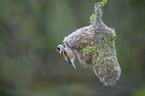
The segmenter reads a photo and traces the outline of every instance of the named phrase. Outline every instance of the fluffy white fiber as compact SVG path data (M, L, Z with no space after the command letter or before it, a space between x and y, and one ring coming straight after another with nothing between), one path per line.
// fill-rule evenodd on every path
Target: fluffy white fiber
M121 70L117 59L115 45L115 31L104 24L102 20L102 12L100 8L99 9L98 4L96 4L95 11L95 15L94 22L89 26L81 28L77 30L68 36L64 38L63 42L64 42L66 47L69 47L76 53L78 58L80 62L83 66L88 66L92 68L98 77L106 86L111 85L111 86L114 85L117 80L119 80L120 74L121 74ZM93 52L87 52L82 49L86 48L88 47L95 47L95 51Z

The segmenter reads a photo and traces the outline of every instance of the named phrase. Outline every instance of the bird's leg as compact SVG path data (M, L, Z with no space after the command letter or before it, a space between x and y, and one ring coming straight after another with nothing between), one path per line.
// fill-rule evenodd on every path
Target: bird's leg
M65 47L69 47L71 49L73 48L66 42L63 43L65 43Z

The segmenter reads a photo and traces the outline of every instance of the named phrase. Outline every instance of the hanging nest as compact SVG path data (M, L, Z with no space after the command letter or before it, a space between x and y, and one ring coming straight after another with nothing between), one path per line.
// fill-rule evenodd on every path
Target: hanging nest
M116 39L115 31L105 25L102 19L102 11L98 4L99 3L96 3L95 8L95 16L93 20L91 25L86 27L81 28L70 34L69 36L65 37L63 41L65 45L65 47L69 47L70 48L76 53L79 60L82 65L86 67L87 66L92 68L97 76L99 77L100 81L102 81L106 86L111 85L111 86L114 85L117 80L119 80L120 74L121 74L121 70L117 59L115 45L115 37Z

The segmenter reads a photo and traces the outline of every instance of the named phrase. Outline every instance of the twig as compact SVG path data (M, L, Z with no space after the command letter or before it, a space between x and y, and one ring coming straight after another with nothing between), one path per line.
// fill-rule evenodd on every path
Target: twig
M96 0L96 3L98 3L98 0Z

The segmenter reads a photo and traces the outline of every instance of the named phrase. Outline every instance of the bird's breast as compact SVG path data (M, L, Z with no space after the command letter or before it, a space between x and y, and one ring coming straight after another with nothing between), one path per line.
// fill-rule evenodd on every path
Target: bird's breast
M60 55L64 58L66 57L66 53L65 50L63 50Z

